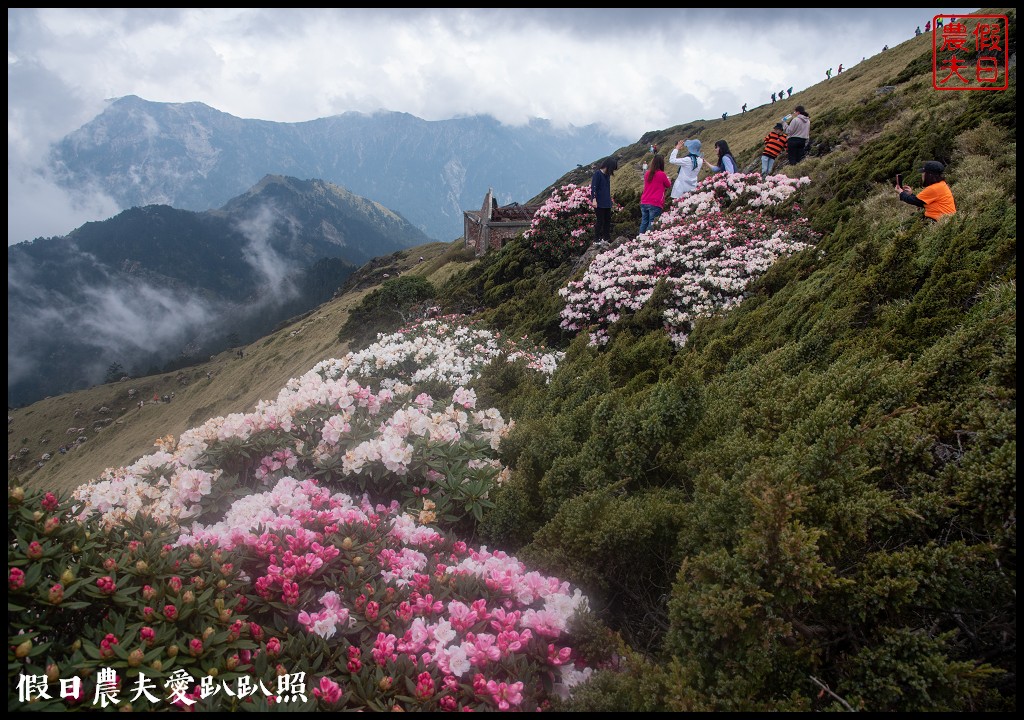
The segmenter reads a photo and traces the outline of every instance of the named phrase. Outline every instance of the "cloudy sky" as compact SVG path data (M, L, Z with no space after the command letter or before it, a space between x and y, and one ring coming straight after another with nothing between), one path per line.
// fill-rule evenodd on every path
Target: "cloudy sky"
M602 123L633 141L646 132L761 104L777 89L792 86L796 91L823 80L828 67L848 66L907 39L935 13L966 14L971 8L909 9L585 9L128 9L8 8L8 243L66 233L87 221L107 219L119 211L108 201L75 202L51 183L43 161L50 145L101 113L106 100L133 94L154 102L201 102L236 117L297 123L350 111L400 110L430 121L485 113L512 125L540 116L560 125Z

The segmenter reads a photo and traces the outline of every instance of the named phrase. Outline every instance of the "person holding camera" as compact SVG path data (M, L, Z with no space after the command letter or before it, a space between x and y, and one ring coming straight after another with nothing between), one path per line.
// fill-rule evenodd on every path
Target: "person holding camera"
M677 142L668 159L669 163L678 166L679 170L678 174L670 194L673 200L677 200L687 193L693 191L696 187L700 171L706 162L701 155L701 143L698 139L681 140ZM680 155L680 151L685 148L687 155Z
M951 191L943 176L945 166L939 161L930 160L923 163L921 168L923 189L915 195L909 185L902 184L902 177L898 175L895 188L901 201L915 206L924 208L924 217L931 221L937 221L940 217L956 214L955 202Z

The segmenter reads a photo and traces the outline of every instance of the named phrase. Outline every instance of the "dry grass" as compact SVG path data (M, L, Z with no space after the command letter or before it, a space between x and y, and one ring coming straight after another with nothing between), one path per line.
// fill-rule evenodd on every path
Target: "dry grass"
M107 467L121 467L155 451L154 440L169 434L176 436L212 417L251 411L259 400L273 400L289 379L303 374L320 361L349 351L336 336L351 310L373 286L343 294L243 349L242 359L233 350L222 353L204 363L179 371L108 384L40 401L23 408L9 410L8 433L9 479L54 490L69 490L100 475ZM395 275L405 272L419 272L438 285L466 262L433 262L449 255L456 243L432 243L395 254L374 270ZM89 438L66 454L59 454L59 446L72 444L80 434ZM153 394L161 396L175 394L171 403L152 403ZM45 452L52 456L47 462L40 459ZM134 398L128 396L130 388L137 392ZM139 409L139 397L147 402Z
M695 137L701 141L705 159L715 159L714 143L721 138L727 141L741 169L759 167L763 138L784 115L791 113L797 105L803 105L811 118L811 135L813 143L815 129L814 117L821 109L871 101L878 89L900 73L907 65L931 48L931 35L923 34L850 66L843 73L793 94L790 98L772 104L768 97L775 88L766 88L764 105L755 105L756 99L749 100L747 113L730 114L727 119L699 120L668 129L658 137L660 151L667 156L678 140ZM618 155L621 169L613 178L613 193L628 189L640 193L643 185L641 167L645 155L649 155L646 142L625 147ZM685 128L694 126L704 128L694 134L685 133ZM667 171L673 180L676 173L674 166L668 165ZM783 167L780 171L791 176L796 174L792 169ZM801 174L808 174L804 164L800 165ZM962 95L966 93L947 93L947 95ZM589 170L585 182L589 184Z

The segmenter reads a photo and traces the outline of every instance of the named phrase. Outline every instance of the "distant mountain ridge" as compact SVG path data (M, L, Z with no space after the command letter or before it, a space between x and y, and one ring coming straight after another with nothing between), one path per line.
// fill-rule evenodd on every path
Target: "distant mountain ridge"
M524 202L537 194L568 167L591 162L629 142L595 125L561 130L540 119L523 126L505 126L488 115L429 122L405 113L385 112L370 115L352 112L304 122L288 123L238 118L198 102L163 104L128 95L112 101L104 112L54 146L51 160L62 185L74 190L99 189L113 197L123 208L157 203L198 212L218 207L270 174L323 179L396 210L431 238L449 241L462 235L463 210L477 208L489 187L501 203Z
M62 237L45 238L8 247L9 286L8 404L16 406L101 382L110 365L117 363L126 373L137 374L206 357L227 347L264 335L282 321L306 312L330 298L354 269L379 256L429 242L426 235L389 209L324 181L269 176L219 209L199 213L157 204L131 208L106 221L88 223Z

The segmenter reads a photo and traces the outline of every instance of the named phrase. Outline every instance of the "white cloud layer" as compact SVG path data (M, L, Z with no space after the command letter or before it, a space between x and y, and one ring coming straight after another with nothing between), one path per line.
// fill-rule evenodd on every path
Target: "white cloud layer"
M921 9L573 9L132 9L8 8L8 244L66 233L87 221L107 219L118 210L108 197L77 205L51 183L44 162L50 145L98 115L106 100L132 94L153 102L200 102L237 117L296 123L351 111L399 110L430 121L487 113L508 124L519 124L537 116L559 125L601 123L629 137L702 118L711 118L768 102L771 92L793 85L795 91L823 80L826 68L851 67L864 58L908 39L934 12ZM964 14L974 9L955 8L933 11Z

